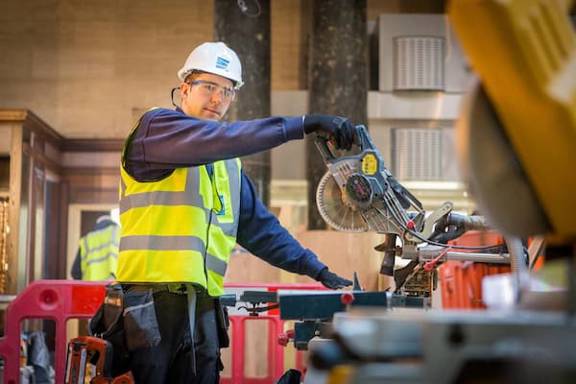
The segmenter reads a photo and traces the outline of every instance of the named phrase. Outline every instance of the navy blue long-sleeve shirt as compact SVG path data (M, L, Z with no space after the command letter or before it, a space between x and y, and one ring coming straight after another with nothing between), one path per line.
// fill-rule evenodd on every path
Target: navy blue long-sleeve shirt
M146 113L140 120L139 124L131 136L125 152L124 163L125 170L139 182L160 180L172 173L175 168L201 165L223 160L252 154L273 148L290 140L303 138L302 117L273 117L248 121L240 121L231 123L198 119L186 115L179 109L173 110L158 108ZM240 213L237 240L238 244L266 262L290 272L307 275L314 278L326 267L313 252L302 247L266 208L257 196L253 186L246 174L242 171Z

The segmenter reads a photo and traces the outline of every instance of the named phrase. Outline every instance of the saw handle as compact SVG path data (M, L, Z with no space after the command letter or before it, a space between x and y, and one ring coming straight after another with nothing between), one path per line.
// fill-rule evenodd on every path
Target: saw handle
M331 139L323 135L315 135L315 143L321 155L325 161L329 161L334 160L338 157L335 153L335 149ZM363 125L358 125L355 127L354 144L362 151L369 149L374 149L375 147L369 136L367 132L367 128Z
M333 152L333 148L330 144L329 146L330 140L330 139L324 136L320 135L316 135L315 140L315 144L317 147L322 157L325 162L330 161L335 159L336 157Z
M375 149L375 146L372 141L368 134L367 129L364 125L357 125L355 128L354 144L358 146L362 152L363 151L369 149Z

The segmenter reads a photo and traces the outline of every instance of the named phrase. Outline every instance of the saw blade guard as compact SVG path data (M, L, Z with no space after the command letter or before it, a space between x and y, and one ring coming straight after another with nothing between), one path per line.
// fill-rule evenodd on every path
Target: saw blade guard
M328 172L320 180L317 190L317 206L320 214L327 224L339 231L355 232L374 231L380 233L395 233L401 235L405 233L408 223L414 216L419 215L423 216L424 212L419 201L396 181L384 164L383 158L375 146L364 126L356 126L355 144L360 151L359 153L339 155L328 139L320 137L316 140L316 144L323 159L328 168ZM412 215L407 212L408 207L414 209L417 213ZM419 231L423 228L413 228Z

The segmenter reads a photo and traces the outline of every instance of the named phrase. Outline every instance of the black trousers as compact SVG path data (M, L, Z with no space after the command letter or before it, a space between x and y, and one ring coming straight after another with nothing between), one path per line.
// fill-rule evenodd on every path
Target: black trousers
M194 384L198 383L207 384L219 384L219 372L221 367L217 324L214 299L210 297L204 292L198 292L197 296L194 342L193 346L190 334L187 298L185 294L172 293L167 291L154 292L154 306L161 337L160 343L154 347L138 349L129 353L128 363L137 384L156 384L171 383ZM194 360L196 364L196 372L194 373Z

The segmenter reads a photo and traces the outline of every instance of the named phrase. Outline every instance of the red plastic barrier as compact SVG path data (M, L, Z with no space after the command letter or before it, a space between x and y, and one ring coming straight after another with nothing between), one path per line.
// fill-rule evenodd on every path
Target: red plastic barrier
M17 384L19 380L19 367L21 328L21 320L33 318L53 320L55 324L55 383L64 383L67 346L66 324L69 319L92 317L102 302L105 295L105 287L108 282L89 282L65 280L38 280L26 287L8 306L6 311L5 336L0 339L0 355L4 360L4 384ZM277 343L277 336L283 333L283 321L279 319L277 311L270 311L267 315L257 317L243 316L231 316L232 338L232 378L222 378L221 383L232 383L261 384L274 383L284 372L283 356L283 347ZM244 353L245 333L245 326L248 321L267 321L268 327L269 373L265 378L246 378L244 371L245 357ZM270 291L288 289L325 290L320 284L227 284L226 288L251 289L262 289ZM303 365L301 354L297 354L297 368L302 369Z
M262 384L275 382L284 372L283 355L283 347L278 345L276 336L283 332L283 322L276 316L261 316L256 317L246 316L231 316L230 319L232 334L231 346L232 350L232 376L229 378L222 378L220 383L227 383ZM246 323L250 321L259 321L268 323L268 353L266 357L268 361L268 371L266 377L252 378L245 377L245 356L244 352Z
M105 283L58 280L40 280L32 283L9 304L6 311L5 336L0 339L0 354L4 359L4 384L15 384L19 382L19 363L21 331L21 320L35 318L53 320L55 324L55 383L63 383L64 379L66 359L66 321L73 318L90 318L96 311L102 302L105 294Z
M276 309L256 317L236 315L230 316L231 330L231 347L232 368L230 377L221 377L221 384L234 384L238 383L249 384L269 384L276 383L285 370L284 363L284 346L280 345L278 341L278 336L284 333L284 322L279 317L278 309ZM267 374L263 377L247 377L245 370L245 362L246 326L248 321L261 321L263 329L267 324L267 339L268 343L267 366ZM272 292L280 290L327 290L321 284L241 284L232 283L226 284L225 288L233 288L247 290L264 290ZM302 352L297 350L296 357L296 368L302 371L306 370Z

